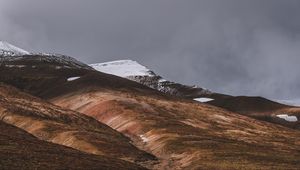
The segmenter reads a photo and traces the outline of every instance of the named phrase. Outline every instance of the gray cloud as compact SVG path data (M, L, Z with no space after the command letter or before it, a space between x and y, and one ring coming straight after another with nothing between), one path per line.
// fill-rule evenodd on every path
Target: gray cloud
M300 1L296 0L191 0L184 1L180 0L154 0L150 1L136 0L63 0L0 0L0 38L8 41L25 49L38 52L53 52L66 54L88 63L101 62L119 59L133 59L148 66L168 79L188 84L197 84L219 92L237 95L260 95L272 98L295 98L300 97L300 71L299 67L300 59Z

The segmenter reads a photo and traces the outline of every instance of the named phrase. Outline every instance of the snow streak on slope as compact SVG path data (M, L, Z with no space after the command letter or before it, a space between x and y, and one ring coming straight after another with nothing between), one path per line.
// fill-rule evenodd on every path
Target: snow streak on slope
M289 122L294 122L298 121L298 120L296 116L290 116L286 114L282 114L278 115L275 115L278 117L282 119L284 119Z
M214 99L202 97L203 98L196 98L193 100L204 103L207 102L214 100Z
M104 63L90 64L90 66L99 71L102 72L115 75L122 77L137 76L154 76L154 74L147 68L141 65L135 61L129 60L117 60L119 61L106 62Z
M68 81L73 81L79 79L81 77L71 77L66 80Z
M6 42L2 41L0 41L0 55L4 55L5 56L9 55L11 56L22 55L26 55L30 54L30 53L22 49L12 45Z

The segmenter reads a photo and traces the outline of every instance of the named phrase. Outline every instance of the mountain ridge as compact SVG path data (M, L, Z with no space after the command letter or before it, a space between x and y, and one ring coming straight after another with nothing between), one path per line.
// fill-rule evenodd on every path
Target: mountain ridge
M30 53L24 50L9 43L4 41L0 41L0 55L9 56L25 55L31 54Z

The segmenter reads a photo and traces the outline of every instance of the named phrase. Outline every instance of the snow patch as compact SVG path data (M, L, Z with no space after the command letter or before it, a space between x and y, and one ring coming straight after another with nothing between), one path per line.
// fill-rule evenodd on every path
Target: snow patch
M144 143L148 142L150 140L148 138L143 135L140 135L140 137Z
M23 65L5 65L5 67L14 68L23 68L27 66Z
M167 80L161 78L161 79L158 80L159 83L167 82Z
M200 102L204 103L207 102L215 100L211 98L206 98L202 97L204 98L194 98L194 100Z
M284 119L289 122L294 122L298 121L297 117L295 116L290 116L286 114L278 114L280 115L275 115L278 117L282 119Z
M96 70L102 72L109 74L111 74L125 78L131 76L153 76L150 70L144 66L140 65L138 62L130 60L116 60L118 61L113 61L109 62L92 64L88 65L90 66Z
M71 77L66 80L68 81L73 81L79 79L81 77Z

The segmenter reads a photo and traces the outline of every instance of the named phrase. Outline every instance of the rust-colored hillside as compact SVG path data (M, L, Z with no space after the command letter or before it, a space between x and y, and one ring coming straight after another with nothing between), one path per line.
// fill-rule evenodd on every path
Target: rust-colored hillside
M201 104L194 102L172 99L168 99L158 96L151 96L140 93L136 93L96 88L81 90L51 99L50 101L60 106L81 112L93 117L115 129L129 137L134 141L136 146L153 154L160 159L160 163L156 168L168 168L172 169L177 168L195 169L199 168L208 169L273 169L274 166L278 169L295 169L299 168L300 140L300 132L273 124L257 120L205 104Z
M88 116L69 110L60 108L40 99L31 96L21 92L14 88L0 84L0 116L3 121L18 127L32 134L41 140L42 140L67 146L87 153L106 156L117 160L122 159L127 161L146 165L155 162L155 157L137 148L131 144L131 140L120 133Z

